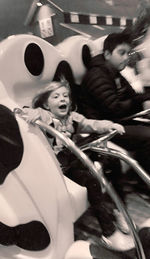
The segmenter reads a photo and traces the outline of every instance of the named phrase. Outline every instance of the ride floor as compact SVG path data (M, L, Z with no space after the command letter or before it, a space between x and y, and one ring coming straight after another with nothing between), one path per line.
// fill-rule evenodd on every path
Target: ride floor
M134 249L126 252L118 252L107 249L101 244L100 239L102 233L98 223L92 212L90 207L85 213L75 224L75 240L86 240L91 242L95 246L95 250L94 259L127 259L129 258L134 259L138 258L136 254ZM134 175L127 174L124 178L124 180L120 180L120 184L121 184L126 196L126 202L129 214L138 227L143 223L150 218L150 200L149 189L143 184L142 180L137 179ZM149 252L146 250L145 255L146 253L146 259L150 259L150 248L148 248ZM150 241L146 240L148 243ZM144 251L146 249L144 246Z

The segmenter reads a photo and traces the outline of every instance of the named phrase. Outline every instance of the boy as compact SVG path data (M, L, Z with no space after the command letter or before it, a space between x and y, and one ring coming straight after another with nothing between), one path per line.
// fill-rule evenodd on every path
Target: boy
M94 119L106 119L122 123L122 119L142 110L150 108L150 94L144 93L142 94L136 93L128 82L120 73L128 64L131 48L131 40L129 36L123 32L121 33L113 33L107 36L104 42L103 53L92 58L89 68L82 82L82 109L80 112L84 113L86 117ZM115 136L112 141L129 151L134 151L135 157L147 172L150 172L150 162L149 158L150 154L150 131L149 126L131 120L124 122L125 130L125 134L121 136Z

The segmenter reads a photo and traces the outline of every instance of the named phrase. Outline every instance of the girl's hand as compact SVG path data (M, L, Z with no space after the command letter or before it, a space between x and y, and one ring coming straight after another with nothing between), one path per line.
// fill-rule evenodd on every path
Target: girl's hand
M112 125L112 129L116 129L119 134L123 135L125 132L125 130L123 126L117 123L115 123Z
M107 120L98 120L100 121L96 121L97 128L97 130L99 126L99 133L105 133L110 132L115 129L115 131L116 129L118 133L122 135L124 132L125 134L125 130L124 128L121 124L115 123L111 121Z
M40 116L40 112L38 108L36 109L28 108L24 108L23 110L26 115L27 115L26 120L28 123L33 123L38 119L40 119L41 115Z

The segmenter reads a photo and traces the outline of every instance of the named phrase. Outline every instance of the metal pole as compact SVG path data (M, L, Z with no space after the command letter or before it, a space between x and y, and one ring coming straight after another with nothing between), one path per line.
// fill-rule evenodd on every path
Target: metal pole
M146 259L145 256L143 248L141 242L137 233L136 227L125 208L117 194L112 186L105 178L103 174L100 175L93 163L84 152L79 149L74 143L73 141L62 134L52 127L51 126L47 126L46 124L39 120L38 120L34 123L37 125L43 130L44 129L45 130L53 136L59 138L70 151L72 151L89 170L92 174L98 181L100 185L103 185L110 196L115 203L117 207L123 214L131 231L134 241L137 253L138 258L141 259Z
M102 172L100 173L97 169L94 164L88 157L81 149L77 147L73 141L59 132L54 128L44 123L40 120L36 120L34 125L38 125L42 130L46 130L49 133L54 137L56 138L56 137L60 139L66 147L76 155L84 165L88 168L90 173L97 179L101 187L103 185L106 190L112 199L115 203L117 207L123 214L131 230L132 235L134 240L135 246L137 253L138 258L141 259L146 259L142 245L137 232L136 227L133 222L125 208L117 194L112 186L105 178ZM27 117L23 112L22 110L18 108L14 110L14 113L20 115L24 120L26 116ZM108 138L109 138L115 134L116 134L116 130L104 137L104 141L106 141L108 136Z

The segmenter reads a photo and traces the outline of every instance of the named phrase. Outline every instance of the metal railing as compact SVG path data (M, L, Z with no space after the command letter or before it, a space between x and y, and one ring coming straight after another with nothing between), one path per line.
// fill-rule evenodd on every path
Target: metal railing
M122 121L126 121L131 120L137 118L142 118L150 114L150 109L145 109L147 110L144 110L140 112L133 114L127 117L125 117L122 119L120 120ZM150 119L149 122L150 124Z
M144 259L146 258L144 252L140 239L137 232L137 229L129 214L128 213L113 187L106 179L102 171L103 170L99 171L94 164L89 158L83 151L90 149L94 151L94 152L98 152L103 154L107 154L113 156L118 157L123 160L130 164L147 183L148 180L148 184L150 184L150 180L146 173L135 161L119 151L107 148L107 141L117 134L116 130L115 130L104 136L81 147L81 149L75 145L75 143L70 139L59 132L55 129L53 127L49 126L40 120L36 120L34 125L38 125L40 129L46 131L50 134L55 138L59 138L68 149L77 156L80 161L86 166L91 174L96 178L100 185L104 187L107 192L115 203L117 208L122 212L124 216L131 231L137 253L138 259ZM16 108L14 111L15 114L17 114L25 120L27 116L25 115L21 109Z
M101 137L96 140L93 141L80 147L81 150L84 151L89 149L95 152L102 154L106 154L113 157L116 157L122 160L132 167L147 185L150 186L150 177L145 171L139 164L136 160L129 156L127 154L112 148L108 147L107 146L107 142L117 134L116 130L113 130L113 131L104 136Z

